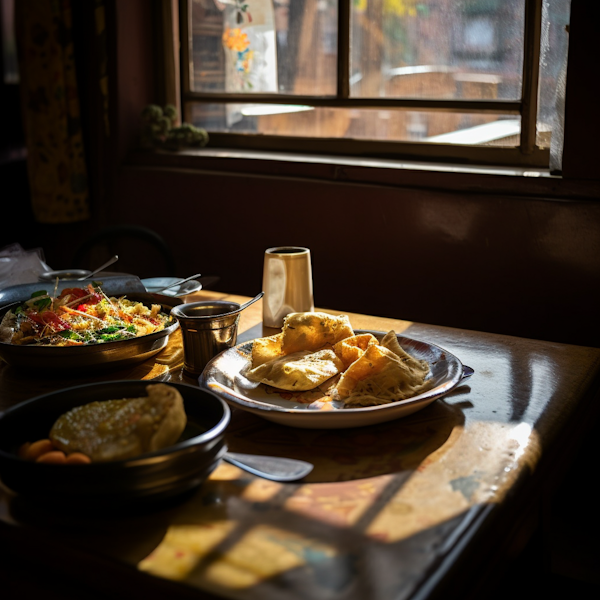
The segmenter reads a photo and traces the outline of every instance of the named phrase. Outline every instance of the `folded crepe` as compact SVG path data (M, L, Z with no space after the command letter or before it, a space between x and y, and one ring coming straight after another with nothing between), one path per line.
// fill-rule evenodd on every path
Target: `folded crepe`
M280 389L292 391L303 391L312 390L340 372L344 368L342 362L330 348L316 352L305 350L282 356L262 364L246 373L246 377L251 381L262 383Z
M378 405L397 401L416 396L429 387L426 378L430 368L427 361L417 359L411 356L400 347L395 332L391 331L382 339L380 345L370 344L362 355L346 369L332 392L333 398L344 402L345 407Z
M376 337L368 333L366 334L355 335L342 340L334 345L333 349L337 356L341 359L344 364L344 370L350 366L354 362L359 359L369 346L380 344Z
M282 356L301 351L315 351L332 347L336 343L346 338L353 336L354 332L346 315L336 316L321 312L308 312L304 313L290 313L284 320L282 332L278 334L254 340L252 348L252 368L254 369L263 364L276 359Z
M321 312L306 312L304 313L291 313L285 318L282 331L281 346L281 353L288 354L305 350L318 350L328 346L332 346L343 339L353 336L354 332L347 315L336 316Z
M252 348L252 367L255 368L265 363L275 359L282 355L282 333L279 334L262 338L255 339Z

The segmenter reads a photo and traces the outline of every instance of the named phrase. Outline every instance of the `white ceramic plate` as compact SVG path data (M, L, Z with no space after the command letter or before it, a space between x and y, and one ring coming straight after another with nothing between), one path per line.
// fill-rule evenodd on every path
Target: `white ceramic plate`
M142 279L142 282L149 293L160 293L167 296L176 297L180 297L201 290L203 285L198 281L194 280L189 281L177 286L175 286L164 291L160 291L165 287L180 280L182 278L170 277L156 277L154 278L150 278Z
M231 405L274 422L295 427L321 429L355 427L375 424L406 416L424 408L456 387L466 378L474 374L472 369L463 365L459 359L447 351L435 345L398 335L398 340L402 348L414 357L427 360L430 367L428 378L430 385L426 391L410 399L372 407L344 408L340 403L330 401L321 390L299 393L285 393L248 380L245 376L251 365L252 340L223 352L209 362L199 379L200 386L216 393ZM371 333L381 340L385 332L358 330L354 333Z

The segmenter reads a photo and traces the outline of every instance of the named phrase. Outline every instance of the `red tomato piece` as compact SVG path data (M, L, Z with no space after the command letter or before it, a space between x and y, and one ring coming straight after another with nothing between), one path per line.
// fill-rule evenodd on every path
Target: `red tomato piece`
M58 298L63 298L67 295L71 295L74 299L81 298L88 295L90 293L86 290L81 288L65 288L61 293Z
M42 318L44 323L50 326L55 331L62 331L68 329L72 327L52 311L46 311L41 315L37 315Z

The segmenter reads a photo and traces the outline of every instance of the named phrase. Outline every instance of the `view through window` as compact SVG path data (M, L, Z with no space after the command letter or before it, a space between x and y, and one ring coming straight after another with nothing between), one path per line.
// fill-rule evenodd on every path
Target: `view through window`
M188 121L214 132L393 142L426 142L450 145L519 147L525 117L533 122L535 145L549 149L553 130L560 119L560 74L566 63L570 0L356 0L187 0L183 14L189 37L187 43L189 72L184 87L184 107ZM539 42L534 52L527 52L527 42L537 35ZM524 107L533 105L534 112L524 115ZM534 4L538 5L538 19L527 15L535 15Z

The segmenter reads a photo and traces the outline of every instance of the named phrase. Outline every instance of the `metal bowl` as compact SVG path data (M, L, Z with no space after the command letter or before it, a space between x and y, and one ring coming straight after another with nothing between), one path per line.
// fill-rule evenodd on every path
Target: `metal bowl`
M171 383L182 395L188 420L188 424L178 443L167 448L126 460L82 465L53 465L27 461L17 456L18 449L24 442L47 438L55 420L70 409L94 401L144 396L149 382L128 380L89 384L65 389L38 397L11 408L0 415L0 478L7 487L33 501L56 503L64 507L82 505L86 507L130 506L143 501L156 501L182 494L199 486L214 469L225 452L224 433L230 420L230 410L224 401L213 394L190 385Z
M122 367L142 362L164 349L168 342L169 335L179 327L179 322L171 315L167 325L163 330L151 334L130 339L83 346L53 347L48 346L18 345L0 342L0 357L14 367L25 368L32 372L42 371L55 373L68 371L103 370ZM146 305L160 303L163 311L168 314L175 305L181 303L181 300L145 293L127 294L128 299L141 302ZM0 309L0 322L7 311L21 303L14 303Z
M65 270L48 271L43 273L38 276L39 282L54 282L57 278L60 280L79 280L80 278L89 276L93 271L81 269L69 269Z

